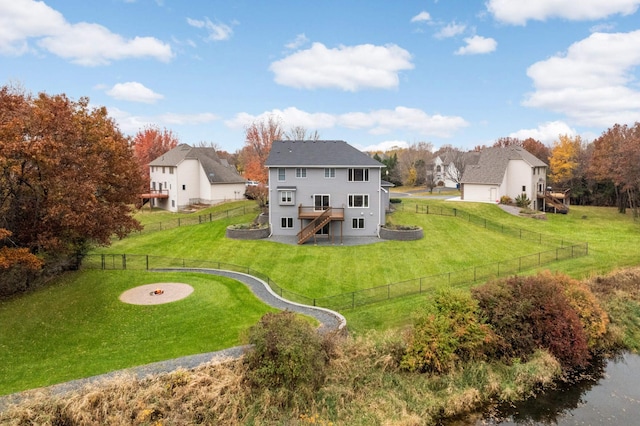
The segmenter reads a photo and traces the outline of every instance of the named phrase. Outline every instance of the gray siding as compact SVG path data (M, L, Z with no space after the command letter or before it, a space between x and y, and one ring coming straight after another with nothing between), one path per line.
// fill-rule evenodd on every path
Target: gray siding
M325 178L325 167L316 168L306 167L306 177L296 177L296 167L285 167L285 180L278 181L278 167L269 167L269 204L271 228L274 235L295 235L301 230L301 224L298 218L298 206L313 207L315 195L328 195L330 207L343 208L345 219L342 225L342 236L376 236L380 225L384 224L385 219L384 215L385 209L383 202L384 197L381 190L380 167L367 168L369 172L369 181L363 182L349 182L348 177L349 167L335 167L335 177ZM349 207L349 195L368 195L368 207ZM279 194L283 190L292 191L294 197L290 205L282 205ZM282 228L280 220L284 217L293 219L293 228L288 229ZM336 237L340 235L340 221L332 221L332 232ZM364 229L353 228L353 218L364 219ZM308 222L304 221L303 226Z

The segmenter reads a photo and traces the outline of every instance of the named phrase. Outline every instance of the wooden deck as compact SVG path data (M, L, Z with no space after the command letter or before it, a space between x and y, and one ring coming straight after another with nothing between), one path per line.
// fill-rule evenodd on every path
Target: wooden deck
M150 199L155 198L164 199L169 198L168 191L169 190L164 190L160 191L156 190L151 190L151 192L142 194L139 195L139 198L144 199Z
M314 206L304 206L300 205L298 208L298 219L308 219L312 220L320 216L325 210L316 210ZM344 208L331 207L331 212L330 217L332 221L337 220L344 221Z

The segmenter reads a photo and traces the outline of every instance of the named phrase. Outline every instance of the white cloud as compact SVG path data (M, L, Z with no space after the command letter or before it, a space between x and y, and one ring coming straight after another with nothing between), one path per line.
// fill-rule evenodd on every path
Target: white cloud
M560 54L532 65L527 69L527 74L533 81L536 90L525 98L524 105L547 109L564 114L578 124L589 126L610 126L616 123L633 123L640 115L640 93L637 80L633 72L640 64L640 30L627 33L593 33L589 37L571 45L565 54Z
M559 135L566 135L573 136L577 135L577 131L569 126L569 125L562 121L554 121L550 122L546 122L533 129L522 129L516 132L509 134L509 137L517 138L523 140L530 138L538 140L544 144L549 145L558 139Z
M482 54L489 53L495 51L497 46L497 42L492 38L486 38L481 36L475 35L475 36L464 39L466 46L461 47L454 53L457 55Z
M319 43L313 43L310 49L298 51L270 65L270 69L275 75L275 81L281 85L304 89L335 88L353 92L359 90L369 88L388 89L397 87L399 83L398 73L403 70L412 69L411 56L409 52L396 45L377 46L369 44L353 46L342 46L330 49Z
M362 151L375 152L380 151L384 152L395 149L401 149L409 147L409 143L405 141L397 140L393 140L389 141L385 141L375 144L364 146L356 144L355 147Z
M202 28L206 29L208 33L208 37L205 38L205 40L210 41L219 41L228 40L233 33L233 29L229 25L222 23L213 23L208 17L203 20L199 20L187 18L187 23L192 26L196 28Z
M298 34L295 39L291 42L286 44L285 47L288 49L293 50L297 49L301 47L309 42L309 40L303 32L302 34Z
M116 99L135 102L150 103L154 103L164 97L163 95L156 93L139 82L127 82L125 83L117 83L109 90L106 93L110 96Z
M457 131L468 126L468 122L461 117L456 116L430 115L418 109L399 106L392 110L376 110L368 112L353 112L341 114L315 113L309 113L292 107L281 110L277 109L265 112L256 116L246 113L239 113L232 119L224 122L229 128L242 128L256 120L263 120L272 115L279 116L287 128L293 126L301 126L311 130L339 127L351 129L365 129L371 134L377 135L390 133L394 131L407 131L426 136L445 137L451 137Z
M301 126L309 130L331 128L336 125L337 119L335 115L324 113L309 113L294 107L288 107L283 110L277 109L265 112L256 116L244 112L236 114L233 119L225 121L226 125L231 128L243 128L255 121L264 121L271 116L276 116L282 119L285 127Z
M139 57L150 57L167 62L174 56L170 46L152 37L136 37L132 39L126 39L100 25L82 22L75 24L69 24L61 14L44 3L31 0L0 1L0 53L20 55L35 49L29 45L29 39L36 39L38 46L54 54L77 64L87 66L105 65L114 60Z
M425 11L423 11L416 15L417 16L412 17L411 22L427 22L431 20L431 17L429 13Z
M640 5L640 0L582 0L578 2L574 0L545 0L525 1L503 0L489 0L486 4L488 10L497 21L517 25L525 25L528 20L535 20L544 21L551 18L559 18L571 20L598 20L616 14L629 15L635 13Z
M133 135L146 126L153 125L169 128L173 126L184 125L197 125L209 123L219 119L217 115L210 113L179 114L173 113L167 113L155 116L145 116L132 114L126 111L113 107L108 107L109 116L113 118L122 132L126 134Z
M212 122L218 120L219 118L216 114L210 113L179 114L175 113L165 113L158 116L158 121L168 124L175 125L185 125L202 124Z
M463 33L466 29L466 25L462 24L458 24L454 22L448 24L440 29L434 36L434 37L438 39L442 39L454 37Z

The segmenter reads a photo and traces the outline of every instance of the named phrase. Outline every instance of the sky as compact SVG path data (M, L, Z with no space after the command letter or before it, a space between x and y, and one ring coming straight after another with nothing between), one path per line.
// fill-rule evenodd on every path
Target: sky
M594 139L615 124L632 124L640 119L640 0L316 0L312 1L290 0L0 0L0 85L16 85L31 93L65 94L74 101L87 96L92 106L105 106L124 134L133 135L148 126L170 129L184 144L212 143L231 153L243 147L246 125L273 115L279 117L285 129L300 126L319 133L321 139L344 140L362 150L382 150L430 141L435 149L448 145L463 149L492 144L499 137L535 138L550 146L560 135L581 136L586 142Z

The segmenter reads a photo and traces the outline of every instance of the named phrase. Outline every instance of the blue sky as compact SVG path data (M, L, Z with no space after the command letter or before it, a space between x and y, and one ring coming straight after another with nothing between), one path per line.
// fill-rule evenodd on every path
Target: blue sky
M0 0L0 84L17 84L30 92L64 93L74 100L87 95L93 105L105 105L124 133L132 135L149 124L172 130L183 143L212 142L231 153L244 145L244 126L270 114L280 115L285 127L299 126L318 131L322 139L342 139L363 150L405 145L422 141L462 148L491 143L500 137L533 137L549 145L561 134L578 135L589 141L616 123L633 123L640 120L640 0L435 0L424 1L359 0L271 1L247 0L221 1L137 0Z

